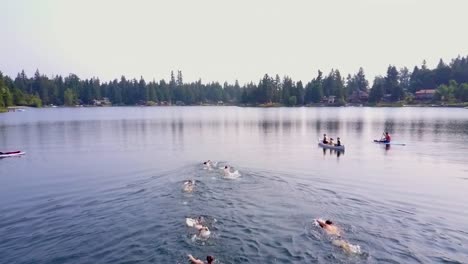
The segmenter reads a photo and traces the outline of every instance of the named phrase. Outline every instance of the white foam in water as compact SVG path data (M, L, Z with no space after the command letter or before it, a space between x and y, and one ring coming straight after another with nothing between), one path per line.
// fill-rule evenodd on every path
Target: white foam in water
M351 252L352 253L357 254L361 254L361 249L359 245L357 245L349 244L349 245Z
M320 227L319 222L319 221L323 221L321 222L325 221L320 218L315 219L313 221L315 226Z
M232 172L227 172L224 177L228 179L236 179L240 177L241 175L237 169L236 171L235 171L231 173Z
M361 254L361 249L359 245L354 245L344 240L338 239L340 240L334 240L333 239L332 244L341 248L346 252L349 253L357 254Z

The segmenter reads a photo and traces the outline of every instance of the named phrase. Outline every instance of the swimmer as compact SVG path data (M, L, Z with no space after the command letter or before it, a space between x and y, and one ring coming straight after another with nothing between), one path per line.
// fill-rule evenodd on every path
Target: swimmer
M204 228L203 223L203 218L201 217L196 218L198 219L190 218L186 218L186 225L190 227L192 227L199 231Z
M211 256L207 256L207 262L203 262L202 260L196 259L191 255L189 253L188 257L192 264L212 264L214 262L214 258Z
M318 219L316 220L320 227L324 229L329 235L334 235L339 237L341 234L341 233L337 226L333 224L333 222L329 220L324 221L320 219Z
M336 238L332 240L332 244L343 249L346 253L353 253L360 254L361 250L359 245L353 245L346 241L341 238L341 233L337 226L333 224L333 222L329 220L324 221L320 219L317 219L316 221L320 227L324 229L327 233L328 234L335 237Z
M205 169L212 170L214 168L218 168L216 167L218 163L219 162L214 162L210 160L203 162L204 168Z
M224 176L230 176L231 172L230 171L230 167L226 165L224 168Z
M188 180L184 182L184 186L183 188L184 192L192 192L195 186L195 180Z
M223 170L224 170L224 177L227 179L236 179L240 177L241 175L238 170L236 170L233 172L230 171L230 168L232 167L226 166L225 166Z
M210 237L211 233L209 229L207 228L209 227L203 226L199 229L198 237L206 239Z

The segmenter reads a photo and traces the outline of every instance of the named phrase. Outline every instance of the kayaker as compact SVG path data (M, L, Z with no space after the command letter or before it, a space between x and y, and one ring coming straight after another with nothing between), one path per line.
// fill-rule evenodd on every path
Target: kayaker
M385 132L385 137L383 142L388 143L392 142L391 141L391 138L388 132Z
M208 264L212 264L214 261L214 257L210 256L207 256L206 261L207 259L207 262L203 262L202 260L194 258L193 256L189 254L188 257L192 264L203 264L207 263Z
M329 141L329 145L333 145L332 146L334 145L333 140L333 138L330 138Z
M328 144L328 140L326 134L324 134L323 137L323 141L322 141L324 144Z

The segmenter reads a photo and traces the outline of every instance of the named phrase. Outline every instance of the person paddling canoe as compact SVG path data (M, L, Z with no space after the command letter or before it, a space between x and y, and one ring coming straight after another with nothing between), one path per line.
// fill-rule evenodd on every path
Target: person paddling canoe
M323 142L322 140L323 144L328 144L328 139L326 134L324 134L323 137Z
M336 142L335 146L341 146L341 142L339 137L337 137L337 144Z

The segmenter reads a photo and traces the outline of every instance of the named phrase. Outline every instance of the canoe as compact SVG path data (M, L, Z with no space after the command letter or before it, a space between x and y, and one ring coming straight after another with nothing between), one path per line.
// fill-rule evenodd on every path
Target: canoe
M327 149L331 149L340 151L344 151L345 150L345 146L344 145L338 146L331 145L327 144L325 144L320 140L319 139L318 145L323 148Z
M25 154L25 152L19 151L15 151L11 152L0 152L0 158L11 157L23 155Z
M386 142L379 140L374 140L373 142L378 144L393 145L397 145L404 146L407 144L403 143L391 142Z

